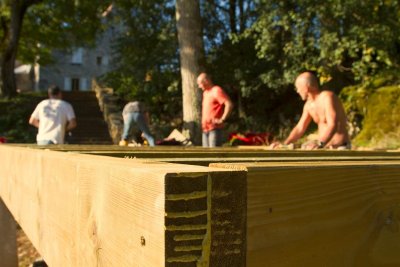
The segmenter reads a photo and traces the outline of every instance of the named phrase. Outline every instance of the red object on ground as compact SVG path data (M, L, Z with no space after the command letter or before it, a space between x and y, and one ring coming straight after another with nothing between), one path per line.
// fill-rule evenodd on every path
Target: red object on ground
M0 143L6 143L7 141L5 137L1 137L0 135Z
M239 133L230 133L229 136L229 141L231 145L268 145L270 144L272 139L272 135L269 133L247 133L243 134Z

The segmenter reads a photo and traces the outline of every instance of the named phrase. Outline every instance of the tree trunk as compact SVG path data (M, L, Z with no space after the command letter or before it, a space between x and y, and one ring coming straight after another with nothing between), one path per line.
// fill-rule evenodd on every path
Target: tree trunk
M232 33L237 33L236 26L236 0L230 0L229 3L229 12L230 28Z
M36 3L40 2L40 0L27 0L23 1L19 0L13 0L10 7L11 11L11 18L9 30L6 33L4 41L4 50L1 59L1 79L2 83L0 87L0 95L7 97L11 97L16 95L16 82L14 73L15 63L22 26L23 19L28 7Z
M239 5L239 12L240 28L240 33L243 33L246 27L245 25L245 21L244 6L244 0L239 0L238 7Z
M201 143L201 130L200 126L201 116L201 91L197 86L196 78L204 68L204 50L202 30L202 23L200 13L199 0L176 0L176 17L180 55L180 61L182 82L183 104L183 119L184 123L183 128L183 133L192 140L193 143L197 145Z

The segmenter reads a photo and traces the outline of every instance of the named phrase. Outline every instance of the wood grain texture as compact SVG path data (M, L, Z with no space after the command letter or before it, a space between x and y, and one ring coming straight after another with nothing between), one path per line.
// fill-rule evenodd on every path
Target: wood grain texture
M272 150L267 147L261 146L229 147L204 148L199 146L192 146L188 147L182 146L160 146L150 147L146 146L138 147L121 146L113 145L53 145L39 146L35 144L7 144L8 146L27 147L31 148L58 151L95 152L112 152L119 153L123 152L132 153L147 153L178 152L197 152L217 154L220 153L226 153L222 155L234 155L230 157L239 156L241 153L245 155L247 154L255 156L258 154L264 156L305 156L386 156L400 156L400 151L398 150L391 151L377 150L331 150L327 149L317 150L303 150L299 149L289 150Z
M180 157L176 158L171 158L167 157L161 158L151 158L147 160L153 161L173 163L184 164L196 165L203 166L208 166L213 163L226 163L255 162L259 163L264 162L278 163L283 162L312 162L312 166L321 163L319 162L338 161L347 161L351 162L358 161L363 162L372 160L375 161L383 161L387 162L394 161L399 161L400 157L394 156L361 156L347 157L343 156L333 157L301 157L296 157L219 157L211 158L213 157L188 158L184 158ZM143 156L142 160L146 160Z
M16 223L14 219L8 209L5 205L2 199L0 197L0 267L18 267L18 258L16 240L16 232L17 228Z
M315 164L302 162L296 163L258 163L212 164L212 166L248 170L247 184L248 188L247 239L247 266L400 266L400 162L378 162L368 161L366 162L322 162Z
M230 262L234 266L245 265L245 231L246 197L241 193L246 192L245 173L214 168L153 162L144 162L139 160L92 156L1 145L0 150L0 161L4 164L0 171L0 195L9 209L39 252L50 266L174 266L217 266L220 261ZM222 221L231 227L232 232L222 239L216 234ZM220 215L220 202L223 207L228 202L230 210ZM201 205L190 203L194 195ZM230 184L223 182L226 178L237 181ZM235 240L244 240L236 245ZM170 241L176 237L175 244ZM235 253L229 255L231 248ZM186 232L186 228L195 232Z

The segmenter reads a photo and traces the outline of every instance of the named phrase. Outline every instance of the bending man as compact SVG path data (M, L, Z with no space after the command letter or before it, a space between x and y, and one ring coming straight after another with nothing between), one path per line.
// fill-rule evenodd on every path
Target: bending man
M149 114L146 107L142 102L136 101L132 101L127 103L124 108L122 113L124 122L122 137L121 141L119 143L120 146L127 146L129 142L128 141L132 126L135 125L139 128L142 133L142 135L148 142L149 146L155 146L155 142L154 138L150 132L148 124L149 124Z
M318 126L318 139L304 144L302 147L306 149L329 148L351 148L349 136L346 127L347 120L343 106L338 97L332 91L321 91L317 77L310 72L304 72L298 76L295 82L296 91L305 102L302 115L299 121L284 142L285 146L297 141L305 132L311 121L314 121ZM275 143L270 146L273 148L277 147L280 143Z

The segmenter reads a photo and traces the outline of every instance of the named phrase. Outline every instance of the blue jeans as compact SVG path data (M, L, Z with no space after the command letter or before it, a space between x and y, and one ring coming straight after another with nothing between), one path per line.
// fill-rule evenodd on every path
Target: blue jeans
M145 137L149 144L149 146L155 146L155 142L154 138L151 134L147 124L143 113L137 112L133 112L124 116L124 125L122 137L123 140L128 140L129 135L133 124L136 124Z
M208 132L203 132L202 137L202 143L203 147L213 147L222 146L222 130L220 129L215 129Z

